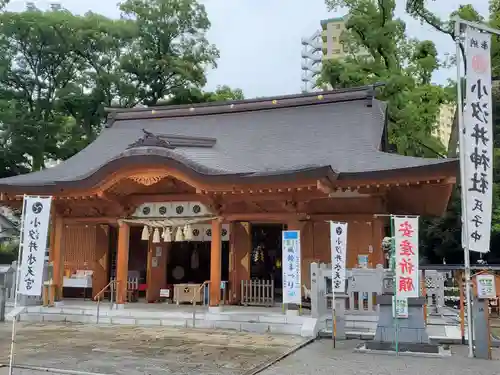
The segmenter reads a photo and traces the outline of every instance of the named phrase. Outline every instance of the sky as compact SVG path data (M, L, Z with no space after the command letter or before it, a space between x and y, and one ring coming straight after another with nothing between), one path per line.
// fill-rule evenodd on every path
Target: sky
M205 4L212 26L207 36L210 42L216 45L221 54L217 69L208 71L206 90L212 90L220 84L242 89L246 98L298 93L301 88L301 37L312 35L320 26L320 20L344 15L341 13L328 13L323 0L200 0ZM396 0L397 4L396 16L401 18L407 23L407 34L411 37L417 37L421 40L433 40L440 55L453 54L456 48L450 37L433 30L431 27L423 25L407 16L404 11L405 0ZM119 17L119 12L116 0L32 0L39 9L47 9L50 3L58 2L65 8L77 14L82 14L89 10L111 17ZM484 16L488 16L488 0L440 0L434 1L428 0L429 8L444 19L461 4L473 2L476 9ZM441 70L435 74L434 79L436 83L444 83L446 79L454 76L453 70ZM19 11L24 9L26 1L12 0L9 9Z

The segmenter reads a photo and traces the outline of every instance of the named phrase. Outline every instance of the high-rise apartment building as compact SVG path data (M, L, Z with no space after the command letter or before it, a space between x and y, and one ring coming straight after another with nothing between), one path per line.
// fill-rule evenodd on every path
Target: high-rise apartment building
M436 123L436 127L433 135L439 139L447 149L453 125L456 108L456 104L442 104L440 107L440 111Z
M347 47L342 44L342 34L346 29L345 25L346 23L346 16L340 17L327 19L320 22L322 27L322 34L323 46L322 50L324 59L340 59L345 56L347 51Z

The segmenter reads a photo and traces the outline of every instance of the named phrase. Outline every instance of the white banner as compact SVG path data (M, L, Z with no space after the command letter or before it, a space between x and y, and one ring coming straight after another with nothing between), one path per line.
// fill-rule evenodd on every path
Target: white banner
M491 35L467 26L466 35L466 61L467 65L466 86L466 98L464 112L464 155L460 155L460 161L464 167L465 185L462 194L466 193L466 221L468 237L465 244L470 250L483 253L489 252L490 244L493 180L492 166L493 160L493 146L491 84Z
M302 304L301 295L302 291L301 284L301 259L300 236L300 231L289 230L291 231L282 231L282 266L283 292L283 304Z
M418 218L393 217L395 245L395 253L396 297L397 299L413 297L419 297L419 273L418 235Z
M51 207L51 198L42 198L29 196L25 196L23 204L23 216L22 220L23 229L21 241L22 257L20 268L20 282L18 288L18 293L31 296L41 296L42 288L44 266Z
M336 293L346 293L346 259L347 237L347 223L331 222L330 223L331 258L332 266L332 281L335 294Z

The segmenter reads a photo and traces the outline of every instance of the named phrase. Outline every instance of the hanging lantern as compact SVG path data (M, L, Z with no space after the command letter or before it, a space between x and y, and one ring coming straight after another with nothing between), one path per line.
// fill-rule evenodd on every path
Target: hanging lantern
M182 242L184 241L184 237L182 228L180 227L178 227L176 232L175 241L176 242Z
M145 225L143 228L142 232L141 239L142 240L146 241L149 240L150 235L149 228Z
M160 236L159 229L157 228L155 228L153 234L153 238L152 242L155 243L160 243Z
M192 229L190 224L186 224L184 227L184 236L186 241L191 241L193 236L192 235Z
M167 242L172 242L172 232L170 227L165 227L163 230L162 236L164 241Z

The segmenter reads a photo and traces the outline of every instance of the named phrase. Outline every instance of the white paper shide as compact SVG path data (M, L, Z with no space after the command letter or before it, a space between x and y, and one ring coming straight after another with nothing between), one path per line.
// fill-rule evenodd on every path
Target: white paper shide
M491 35L467 26L466 37L466 60L467 64L466 87L466 98L464 112L464 153L461 157L464 173L466 208L467 212L466 221L467 238L463 238L469 250L484 253L489 251L491 226L492 198L492 164L493 148L491 82L491 60L490 56L491 40Z
M46 248L51 206L51 198L44 198L27 196L24 198L23 211L23 228L21 241L22 257L19 276L20 280L18 292L23 295L36 296L40 296L42 291L43 274Z
M395 270L396 296L397 300L405 298L419 297L419 279L418 274L419 270L418 265L418 218L400 217L393 217L395 245Z
M347 235L347 223L330 222L331 257L332 267L332 279L334 291L337 293L345 293L346 273L346 257Z
M283 298L283 304L301 304L301 259L300 236L300 231L289 230L291 231L282 231L282 264Z

